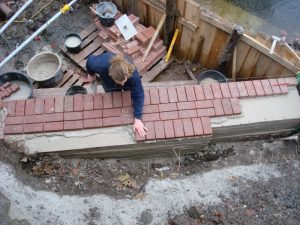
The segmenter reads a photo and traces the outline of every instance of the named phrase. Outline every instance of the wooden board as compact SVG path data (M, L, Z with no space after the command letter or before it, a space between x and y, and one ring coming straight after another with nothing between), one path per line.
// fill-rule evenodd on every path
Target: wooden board
M239 78L241 78L245 79L249 78L255 68L256 65L258 60L261 53L255 49L253 48L251 48L241 68L239 74L240 72Z
M253 76L254 74L256 78L260 78L264 77L272 62L272 60L267 56L263 54L262 53L259 57L258 61L257 62L255 70L253 72Z

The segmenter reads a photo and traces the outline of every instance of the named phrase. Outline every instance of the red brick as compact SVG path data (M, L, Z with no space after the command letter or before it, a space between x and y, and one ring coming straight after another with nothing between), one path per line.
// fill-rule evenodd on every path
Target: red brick
M110 92L106 93L104 93L103 96L103 108L108 109L106 108L111 108L113 107L112 98L112 93Z
M35 114L43 114L44 112L45 105L45 101L44 98L37 98L35 102Z
M106 118L103 118L103 126L121 126L123 121L121 120L123 120L122 117L110 117Z
M134 109L131 107L123 107L122 110L122 116L133 115Z
M139 22L140 20L141 19L133 14L130 14L128 17L132 23L133 25L137 25Z
M246 81L244 82L247 90L248 95L250 96L248 97L254 97L256 96L256 92L252 81Z
M155 113L159 112L159 108L157 107L160 105L146 105L145 107L144 105L143 113Z
M269 80L273 93L276 94L281 94L281 90L276 79L271 79Z
M242 97L247 97L249 96L244 82L236 82L237 87L239 92L239 96Z
M166 87L162 87L158 89L159 93L160 103L169 103L168 92Z
M84 96L83 94L84 106L84 110L93 110L94 108L94 104L93 95L91 94L85 94Z
M82 120L83 118L83 113L81 112L65 112L64 115L64 121L71 121L69 120L73 121L78 120Z
M215 115L218 116L223 116L224 114L224 112L222 104L221 99L214 99L213 102L215 111Z
M138 53L139 55L141 48L141 46L137 45L134 46L126 50L126 53L131 56L135 54L136 53Z
M146 47L148 43L148 39L149 40L144 34L140 33L136 34L138 35L135 35L136 40L144 47Z
M240 100L236 98L232 98L231 99L230 98L231 104L233 111L234 114L241 114L241 111Z
M238 90L236 83L237 82L231 82L229 83L228 83L230 91L232 97L239 97L240 96Z
M132 124L134 123L135 119L133 115L124 115L126 116L122 115L122 123L123 125Z
M154 140L155 138L155 132L154 123L152 122L145 122L144 126L145 124L145 126L148 130L146 133L146 139L149 140Z
M211 120L207 117L203 117L201 118L203 129L203 133L206 135L211 135L213 133L210 121Z
M44 124L42 123L36 123L34 124L25 124L24 127L24 133L38 133L43 132L44 126Z
M179 103L180 102L187 101L187 98L184 86L177 86L176 89Z
M123 107L127 107L132 106L131 95L130 91L126 91L122 92L122 103Z
M176 139L177 138L184 137L184 129L182 120L174 120L173 122L175 134Z
M205 99L209 100L210 99L214 99L213 93L211 87L211 85L209 84L204 84L206 85L202 85L202 86L204 93Z
M185 89L188 102L189 101L195 101L196 99L196 97L194 89L192 85L187 85L186 87L185 85Z
M25 116L24 118L24 122L25 124L38 123L43 123L44 121L44 116L43 114L41 115L33 115Z
M268 80L266 78L265 80L261 80L262 85L265 93L265 95L273 95L273 92L270 84Z
M155 131L155 135L156 139L164 139L166 138L164 128L163 121L155 121L154 124Z
M44 123L44 132L52 132L59 131L63 131L64 127L64 123L62 122L52 122L50 123Z
M77 120L75 121L64 121L64 130L76 130L83 129L83 121L81 120Z
M44 122L56 122L63 121L63 113L54 113L52 114L48 114L44 116Z
M175 133L174 129L173 122L172 120L168 120L163 122L164 123L164 127L165 133L166 138L175 138Z
M195 109L195 103L193 102L181 102L177 103L177 106L178 110L182 110Z
M34 107L35 103L35 99L27 99L25 103L25 115L34 115L34 111L35 109Z
M213 102L212 100L205 100L201 101L197 101L195 102L195 106L197 109L208 108L212 108L214 107Z
M277 80L277 81L281 90L282 95L283 94L287 94L288 93L288 89L287 84L284 78L280 78L278 79Z
M74 95L74 111L83 111L84 107L84 104L83 95L79 94L80 95Z
M8 116L14 116L16 113L16 101L6 101L8 102L3 102L4 107L7 109Z
M74 97L73 96L65 96L64 101L64 112L71 112L75 109L73 107L73 103Z
M97 93L95 94L94 95L94 99L93 97L94 101L94 109L102 109L103 107L103 97L101 93Z
M11 84L9 82L5 82L2 86L2 87L6 88Z
M122 109L120 108L114 108L112 109L103 109L103 117L118 117L122 115Z
M198 117L208 117L215 116L215 113L214 108L208 108L204 109L198 109L197 112Z
M224 114L227 115L233 115L233 111L231 105L230 99L227 98L225 99L220 100L222 101L222 105L224 110Z
M222 94L222 93L219 83L213 83L215 84L211 84L211 86L213 93L214 98L218 99L223 97Z
M204 92L202 86L198 85L194 85L194 89L196 97L196 100L205 100L205 97Z
M257 96L264 96L265 94L260 80L254 80L253 83Z
M178 113L177 111L174 111L170 112L162 112L158 115L160 115L160 119L163 120L167 120L178 119Z
M97 118L93 119L85 119L83 122L84 129L85 128L98 128L102 127L103 123L102 119L100 118Z
M160 40L155 41L152 47L152 48L154 51L158 51L162 49L163 47L163 41L159 39Z
M194 133L192 121L191 119L184 119L182 120L183 122L184 133L186 137L190 136L194 136Z
M168 87L167 89L170 103L174 103L178 102L178 98L177 94L176 89L175 87Z
M192 122L193 126L194 134L200 136L198 135L203 135L203 130L202 123L200 118L192 118Z
M65 111L64 110L64 97L62 96L56 96L55 99L55 111L56 113L61 112Z
M160 102L158 91L159 90L155 88L151 88L153 89L150 89L150 103L153 104L159 104Z
M222 91L222 96L225 98L230 98L231 96L231 95L228 83L220 83L221 93Z
M144 97L145 95L144 101L144 105L150 105L151 104L150 99L150 93L149 89L145 89L144 92Z
M23 132L23 125L7 125L9 126L5 126L4 130L4 134L22 134Z
M155 32L155 29L154 28L150 26L151 27L146 27L148 28L144 29L142 33L149 39L151 39Z
M83 119L94 119L101 118L102 116L102 110L92 110L88 111L84 111L83 114Z
M179 117L180 119L189 118L193 118L197 117L197 111L195 110L180 110L182 111L178 111Z
M150 114L144 114L142 118L142 121L146 122L151 121L155 121L160 120L160 116L159 113L154 113Z
M175 111L177 110L177 106L176 103L170 103L166 104L161 104L157 105L159 106L159 111L162 112Z
M20 115L24 115L25 113L25 100L17 100L16 103L16 111L15 115L20 116Z
M285 82L289 85L287 86L297 86L298 84L296 77L287 77L289 78L285 78Z
M5 120L5 125L10 125L23 124L24 122L24 116L16 116L12 117L6 117Z
M54 97L47 97L45 100L45 113L54 113L55 109L55 101Z
M121 107L122 107L122 92L114 92L112 93L113 97L113 106L114 108Z

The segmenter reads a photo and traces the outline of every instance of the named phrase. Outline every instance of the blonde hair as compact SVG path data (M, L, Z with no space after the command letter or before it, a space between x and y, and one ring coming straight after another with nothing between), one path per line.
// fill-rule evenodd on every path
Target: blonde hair
M113 80L121 82L125 80L126 78L130 78L133 74L135 67L127 62L122 55L117 55L113 57L112 56L110 63L111 61L111 65L109 69L109 74L112 78Z

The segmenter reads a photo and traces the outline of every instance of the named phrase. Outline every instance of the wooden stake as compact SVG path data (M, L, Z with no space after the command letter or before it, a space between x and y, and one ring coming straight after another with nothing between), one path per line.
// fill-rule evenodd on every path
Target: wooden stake
M232 78L235 82L236 78L236 71L237 57L237 46L235 46L233 54L232 65Z
M156 29L148 46L143 56L142 61L144 62L149 53L154 42L157 37L162 26L166 18L166 14L164 13Z

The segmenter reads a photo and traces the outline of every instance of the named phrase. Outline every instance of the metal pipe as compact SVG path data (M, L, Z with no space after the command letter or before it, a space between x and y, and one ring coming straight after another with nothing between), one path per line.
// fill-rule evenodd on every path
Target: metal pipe
M30 42L39 34L44 30L61 15L69 11L70 7L79 0L74 0L72 1L61 8L59 12L58 12L48 21L41 27L35 32L16 49L7 57L0 63L0 68L7 62L12 58L20 51Z
M14 14L15 15L11 17L7 22L0 30L0 34L2 34L11 23L13 23L14 20L29 6L33 1L34 0L29 0Z

